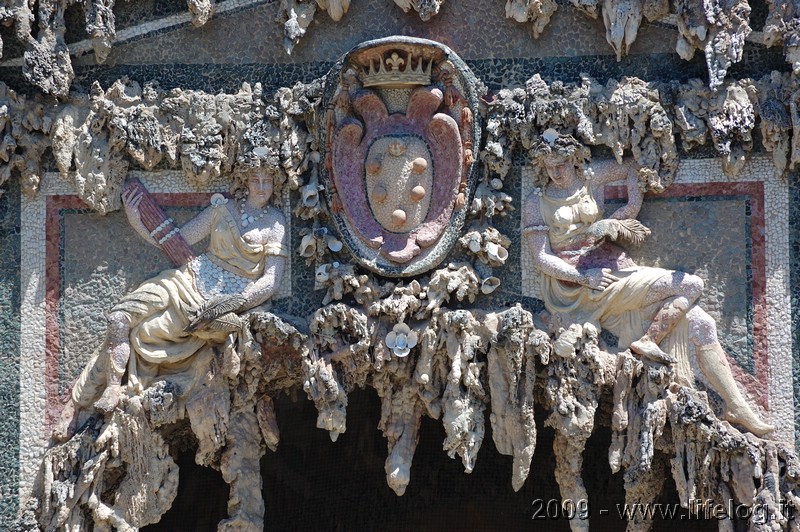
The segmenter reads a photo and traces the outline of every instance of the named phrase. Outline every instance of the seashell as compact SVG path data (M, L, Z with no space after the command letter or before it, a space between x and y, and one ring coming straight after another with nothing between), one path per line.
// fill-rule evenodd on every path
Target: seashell
M313 256L316 252L317 245L316 240L313 235L309 234L310 235L306 235L302 238L299 250L299 254L303 257L308 258Z
M426 159L422 157L418 157L412 161L412 170L416 173L421 173L425 171L428 167L428 163Z
M407 215L405 211L401 209L397 209L393 211L391 216L392 222L395 227L399 227L403 225L406 221Z
M304 206L308 207L312 207L317 205L319 201L319 194L318 187L316 183L310 183L303 187L302 196L302 201Z
M481 284L481 292L484 294L489 294L496 290L500 285L500 279L494 276L492 276L483 280Z
M488 242L485 246L486 253L490 263L500 264L504 264L508 257L508 251L503 247L493 242Z
M333 252L338 252L342 250L343 245L341 241L332 235L325 235L325 241L329 250Z
M474 237L469 240L468 246L470 250L474 253L476 253L480 252L481 248L481 242L479 237Z
M426 191L424 187L419 184L411 189L410 195L412 200L416 201L420 201L425 197Z
M490 183L491 187L496 190L498 190L502 189L503 185L503 181L501 179L497 178L493 178Z
M330 278L331 264L322 264L317 267L315 271L315 282L316 284L315 289L320 289L325 282Z
M544 141L551 145L559 138L559 134L556 130L552 128L548 128L542 133L542 137Z

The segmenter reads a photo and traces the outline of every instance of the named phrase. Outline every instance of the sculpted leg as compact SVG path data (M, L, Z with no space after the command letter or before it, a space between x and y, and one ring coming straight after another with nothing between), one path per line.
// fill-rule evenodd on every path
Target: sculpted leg
M119 401L122 377L127 366L130 355L130 346L129 335L130 329L127 316L121 312L112 312L109 316L109 321L107 337L108 355L108 362L105 374L106 380L106 387L101 397L95 404L96 408L104 412L110 412L115 408Z
M632 352L656 362L668 364L676 362L672 357L659 348L658 344L666 337L689 310L701 294L704 286L702 278L682 272L672 272L660 279L649 288L645 301L646 306L663 301L663 304L654 317L651 324L643 337L631 344L630 348Z
M93 356L73 386L71 397L63 409L59 420L53 430L53 436L58 440L64 441L72 436L78 428L79 417L82 410L92 405L102 390L102 395L94 406L104 412L109 412L115 408L119 400L121 381L130 355L129 332L129 324L126 315L120 312L114 312L109 315L106 342Z
M718 341L715 322L707 313L698 307L694 307L688 314L690 326L690 338L696 345L697 358L698 364L709 385L720 395L725 404L723 418L731 423L738 424L754 434L760 436L772 431L774 427L762 421L756 413L751 409L746 400L742 395L734 378L722 347Z

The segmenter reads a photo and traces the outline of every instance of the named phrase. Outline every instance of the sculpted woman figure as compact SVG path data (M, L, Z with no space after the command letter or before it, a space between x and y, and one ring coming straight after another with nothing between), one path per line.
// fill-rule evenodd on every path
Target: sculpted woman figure
M693 347L700 371L706 383L720 395L725 403L724 418L758 435L770 432L774 428L760 420L740 393L718 339L714 320L695 303L703 291L703 280L695 275L658 268L637 266L615 242L638 243L650 233L636 218L643 201L635 168L612 161L594 164L588 169L589 151L571 136L561 136L549 129L531 153L541 173L541 185L527 198L524 215L524 235L540 274L542 298L548 311L575 323L593 322L613 333L619 338L619 347L658 363L675 364L678 378L687 384L694 381L689 361L689 349ZM612 182L626 182L628 202L603 219L604 186Z
M123 298L109 312L106 342L85 369L73 387L70 403L65 408L56 436L68 436L75 428L72 424L78 410L92 405L103 412L111 412L118 404L123 386L123 376L127 371L127 389L129 393L138 393L148 386L152 379L163 373L177 373L188 368L194 355L208 342L224 342L230 328L208 326L201 318L232 312L236 315L262 304L273 295L280 282L288 255L284 216L280 210L268 204L273 196L274 176L271 170L258 166L242 172L234 183L231 200L215 193L209 206L180 229L180 233L190 245L210 237L207 251L180 268L167 270L148 280ZM122 196L125 212L132 227L149 244L158 245L143 224L139 210L142 194L130 191Z

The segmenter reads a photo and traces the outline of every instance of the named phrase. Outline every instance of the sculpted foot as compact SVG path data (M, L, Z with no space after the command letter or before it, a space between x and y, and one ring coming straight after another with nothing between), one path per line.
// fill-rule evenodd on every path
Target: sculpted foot
M727 421L732 424L738 425L757 436L762 436L773 431L775 427L760 420L758 416L747 406L734 409L726 409L723 418Z
M94 405L97 409L105 413L109 413L114 410L119 402L121 390L121 385L117 384L112 384L107 387L98 401Z
M66 441L74 435L77 429L77 423L79 411L73 401L69 400L62 410L61 415L53 431L53 437L59 441Z
M676 360L658 347L656 343L646 336L645 336L630 345L630 350L634 353L653 362L668 365L675 363Z

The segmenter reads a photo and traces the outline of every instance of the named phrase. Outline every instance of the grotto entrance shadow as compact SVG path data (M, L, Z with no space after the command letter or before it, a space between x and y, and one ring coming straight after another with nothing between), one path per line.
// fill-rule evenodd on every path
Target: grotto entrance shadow
M554 474L553 429L541 426L547 412L537 408L537 443L528 479L518 493L511 490L511 457L499 455L492 441L490 423L486 418L486 434L473 472L465 475L460 459L450 459L442 449L445 433L440 421L424 418L411 471L411 481L404 496L398 498L385 482L386 442L377 428L380 417L380 401L373 389L350 392L347 413L347 429L334 444L325 431L315 428L317 415L314 405L299 392L296 402L285 396L274 400L281 438L277 453L267 452L261 463L266 514L264 530L277 531L304 530L327 531L372 530L389 531L419 530L502 531L526 530L569 531L569 522L562 516L534 517L536 501L561 501ZM193 451L182 453L178 460L181 476L177 498L160 523L143 529L148 532L181 530L214 531L218 522L227 517L228 488L217 471L195 465ZM611 474L607 454L611 439L610 429L599 422L584 452L584 479L589 497L591 531L618 532L626 527L616 508L624 499L622 474ZM653 532L717 531L717 522L693 520L655 520ZM678 504L677 493L672 479L668 475L659 504ZM610 510L602 516L599 509Z

